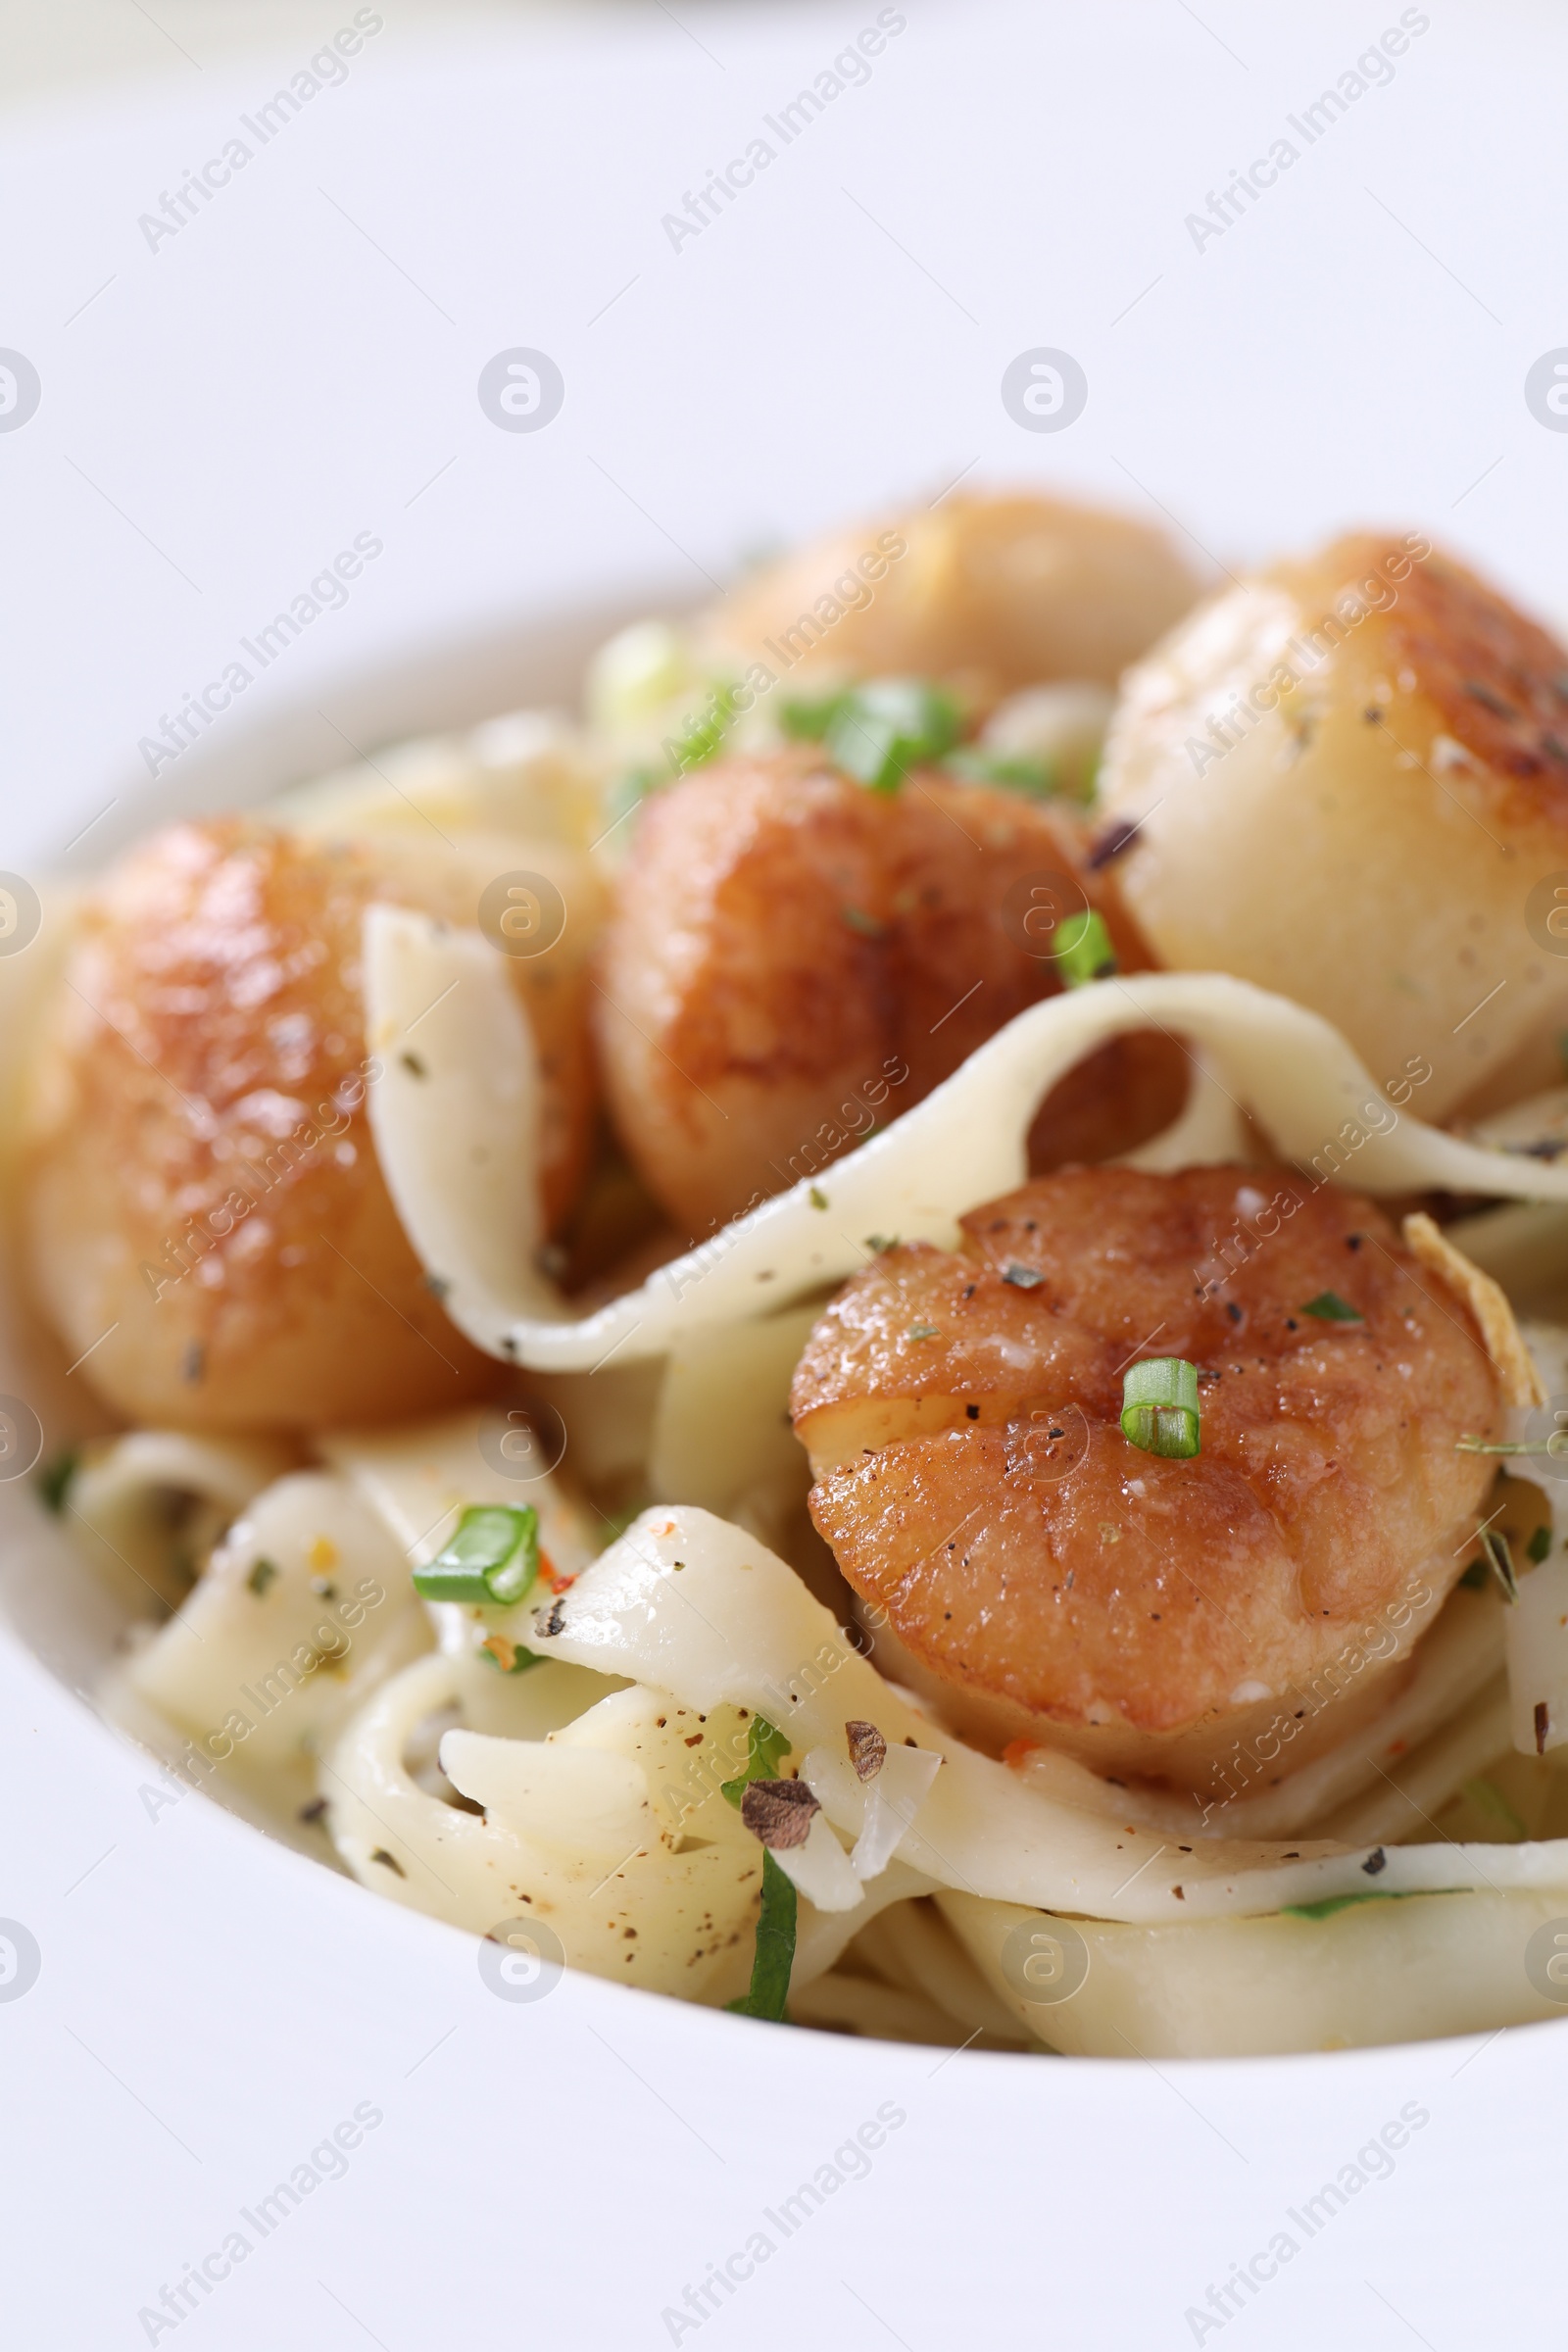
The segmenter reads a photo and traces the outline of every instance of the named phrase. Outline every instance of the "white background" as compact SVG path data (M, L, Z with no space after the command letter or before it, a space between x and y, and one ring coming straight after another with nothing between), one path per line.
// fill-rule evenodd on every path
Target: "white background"
M0 863L28 870L93 819L73 865L133 832L154 791L136 745L362 530L386 552L159 785L159 806L312 767L462 702L431 650L515 627L522 682L526 629L593 602L704 595L748 549L950 482L1040 478L1171 516L1201 564L1232 565L1363 519L1426 527L1549 612L1568 606L1561 487L1568 447L1524 406L1527 367L1568 337L1561 261L1566 27L1543 7L1433 8L1388 87L1371 89L1227 232L1198 250L1184 221L1399 18L1395 6L939 8L905 0L906 30L719 220L675 252L660 222L876 16L875 8L455 19L447 30L387 1L385 30L191 224L151 252L137 221L354 13L289 7L283 47L245 50L184 4L139 76L53 95L11 122L0 167L5 267L0 337L40 370L40 411L0 444L5 734ZM660 2346L662 2313L886 2099L908 2116L875 2161L698 2331L704 2344L1178 2346L1196 2340L1184 2315L1411 2098L1432 2116L1398 2160L1221 2331L1228 2344L1461 2347L1533 2336L1560 2315L1562 2034L1256 2067L1030 2065L775 2034L569 1979L535 2007L493 1999L466 1937L377 1904L192 1798L151 1821L137 1792L150 1771L13 1644L0 1649L0 1768L11 1790L0 1901L43 1945L39 1984L0 2012L8 2341L98 2351L148 2340L136 2315L364 2099L385 2123L177 2331L190 2347ZM542 346L564 371L566 406L543 433L500 433L474 397L483 362L510 345ZM1006 362L1034 345L1066 347L1088 371L1089 407L1061 435L1021 432L998 398Z

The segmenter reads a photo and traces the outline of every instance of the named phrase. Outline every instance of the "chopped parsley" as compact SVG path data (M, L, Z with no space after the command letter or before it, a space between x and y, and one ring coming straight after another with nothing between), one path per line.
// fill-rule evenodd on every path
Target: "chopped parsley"
M502 1672L508 1674L519 1674L545 1661L538 1653L530 1651L505 1635L498 1632L490 1634L480 1646L480 1651Z
M786 2022L786 2003L797 1939L797 1891L793 1883L765 1846L762 1855L762 1880L752 1975L748 1992L725 2005L729 2012L773 2022Z
M808 1198L810 1205L813 1209L825 1211L829 1206L828 1198L814 1184L808 1188Z
M256 1559L246 1579L249 1590L259 1597L263 1595L271 1582L277 1579L280 1573L276 1564L270 1558L263 1556Z
M46 1508L57 1517L64 1512L71 1487L80 1465L80 1448L67 1447L38 1473L38 1487Z
M749 1728L747 1760L739 1777L721 1785L721 1792L736 1809L740 1809L747 1786L754 1781L774 1779L777 1775L779 1766L790 1748L790 1740L762 1716L753 1715Z
M1374 1890L1368 1889L1323 1898L1315 1902L1282 1907L1281 1916L1290 1916L1312 1921L1324 1920L1349 1906L1368 1902L1411 1899L1414 1893L1428 1890Z
M1326 1290L1299 1307L1298 1312L1322 1321L1345 1324L1363 1324L1366 1318L1332 1290Z
M1550 1551L1552 1543L1552 1529L1544 1523L1533 1531L1526 1547L1528 1557L1536 1564L1544 1563Z

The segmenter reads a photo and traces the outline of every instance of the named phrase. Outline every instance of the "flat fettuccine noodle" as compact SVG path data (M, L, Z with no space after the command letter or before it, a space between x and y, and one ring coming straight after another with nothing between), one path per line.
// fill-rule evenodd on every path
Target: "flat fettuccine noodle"
M1205 1055L1204 1092L1220 1086L1250 1113L1282 1156L1324 1181L1343 1179L1375 1196L1439 1189L1568 1202L1568 1167L1458 1140L1397 1109L1333 1027L1291 1002L1225 975L1159 973L1118 978L1049 999L1021 1013L912 1110L814 1179L759 1205L659 1271L638 1290L579 1319L536 1269L537 1214L516 1179L535 1073L500 958L478 940L400 909L371 908L367 917L366 984L369 1032L388 1068L371 1101L377 1154L411 1241L458 1327L488 1353L544 1370L581 1370L664 1352L682 1331L755 1316L843 1278L866 1261L872 1232L954 1247L960 1215L1024 1181L1027 1134L1039 1102L1068 1070L1112 1037L1152 1026L1179 1036ZM421 1079L409 1076L401 1060L401 1040L417 1018Z

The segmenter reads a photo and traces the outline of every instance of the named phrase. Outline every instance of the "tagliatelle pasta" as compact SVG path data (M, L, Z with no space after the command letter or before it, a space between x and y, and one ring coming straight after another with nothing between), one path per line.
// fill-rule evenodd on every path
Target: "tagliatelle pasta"
M48 1493L130 1623L101 1685L106 1707L165 1761L154 1802L201 1787L383 1896L556 1965L764 2020L1015 2051L1152 2056L1317 2049L1496 2027L1556 2013L1547 1943L1568 1916L1568 1091L1546 1054L1556 935L1489 869L1476 924L1453 902L1455 813L1501 827L1521 875L1568 868L1568 830L1548 792L1567 660L1495 599L1426 552L1412 599L1432 626L1418 645L1382 610L1355 656L1275 694L1272 766L1235 745L1252 828L1294 824L1342 949L1297 936L1289 898L1250 899L1236 842L1213 847L1233 969L1200 969L1202 840L1168 777L1170 709L1144 683L1113 720L1113 805L1089 805L1108 687L1036 666L1066 641L1122 646L1132 606L1105 607L1102 578L1155 563L1141 534L1027 499L972 502L921 527L920 596L881 584L800 678L742 676L722 617L629 630L597 664L586 726L528 712L285 794L263 820L174 827L78 904L49 1062L23 1092L23 1182L60 1298L128 1301L108 1401L153 1420L50 1465ZM1329 739L1379 780L1352 826L1402 875L1397 943L1341 857ZM1383 704L1444 727L1401 765ZM1180 642L1199 702L1217 625L1200 615ZM1007 564L1039 549L1076 549L1072 583ZM557 923L515 938L493 909L522 895ZM1379 936L1362 1022L1349 941ZM1405 663L1381 684L1357 664L1385 634ZM1509 645L1496 684L1448 671ZM421 794L446 843L421 870ZM1237 975L1287 972L1301 1002ZM1151 612L1188 593L1166 564Z
M421 918L371 916L368 991L374 1033L394 1063L404 1025L418 1009L467 989L435 1063L443 1101L462 1104L462 1144L412 1084L388 1092L377 1108L377 1144L408 1231L460 1328L489 1353L542 1369L568 1370L665 1351L679 1332L757 1314L839 1280L866 1260L866 1234L890 1232L950 1247L962 1212L1016 1186L1026 1171L1025 1137L1040 1100L1062 1075L1107 1040L1153 1025L1205 1052L1209 1089L1226 1088L1285 1158L1376 1195L1434 1188L1568 1202L1568 1170L1457 1140L1399 1109L1327 1022L1288 1001L1220 974L1142 974L1048 1000L1019 1015L897 1125L834 1163L829 1183L804 1180L660 1270L639 1290L578 1319L537 1275L532 1231L514 1209L497 1212L488 1174L514 1144L510 1105L525 1083L523 1067L493 1069L489 1057L508 1051L497 975L461 943Z

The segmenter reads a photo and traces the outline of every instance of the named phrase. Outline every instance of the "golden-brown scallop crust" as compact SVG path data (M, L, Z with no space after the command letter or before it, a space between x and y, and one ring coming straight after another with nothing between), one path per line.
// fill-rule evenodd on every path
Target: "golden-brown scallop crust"
M1050 680L1094 680L1107 685L1194 602L1200 585L1169 538L1144 520L1028 492L957 493L881 525L871 523L806 544L743 580L699 620L699 639L711 659L744 666L751 662L801 678L910 675L947 679L979 710L1019 687Z
M115 1407L135 1419L203 1428L311 1427L414 1413L459 1401L493 1380L495 1368L462 1339L427 1287L384 1187L369 1130L359 933L366 905L383 897L471 923L473 878L436 846L413 858L392 844L311 846L270 827L235 820L169 829L135 851L85 904L54 1022L39 1044L24 1176L32 1276L41 1300L84 1378ZM558 1217L577 1192L589 1146L594 1108L581 981L562 956L515 967L539 1045L548 1109L547 1204Z
M912 774L896 794L878 794L826 767L813 745L728 760L695 772L648 804L604 942L596 1011L608 1097L620 1138L650 1190L693 1235L825 1166L843 1146L909 1109L1018 1011L1061 986L1055 963L1028 952L1019 924L1031 880L1056 874L1098 906L1100 885L1086 866L1083 831L1071 813L931 772ZM1185 1059L1164 1039L1128 1039L1070 1076L1036 1125L1040 1152L1123 1150L1169 1122L1186 1092ZM1115 915L1112 939L1124 967L1149 960L1131 922Z
M1568 1019L1568 967L1537 903L1568 866L1568 650L1490 584L1416 534L1357 533L1233 585L1180 624L1126 676L1101 768L1102 815L1127 838L1105 874L1161 962L1178 969L1225 969L1323 1013L1355 1048L1380 1085L1421 1087L1414 1108L1429 1122L1516 1100L1561 1079L1556 1040Z
M980 1723L1075 1748L1105 1764L1181 1779L1263 1703L1277 1710L1392 1609L1404 1615L1379 1668L1356 1673L1358 1690L1408 1648L1416 1623L1459 1573L1491 1467L1454 1442L1498 1424L1498 1377L1461 1301L1418 1264L1372 1202L1279 1172L1218 1167L1159 1176L1116 1169L1062 1171L969 1215L956 1252L916 1245L889 1250L843 1291L815 1329L795 1377L791 1413L813 1463L812 1516L853 1587L878 1609L938 1698L973 1702ZM1135 1448L1118 1427L1126 1364L1168 1352L1200 1367L1201 1453L1171 1461ZM1217 1253L1240 1218L1274 1231L1227 1279ZM1329 1323L1302 1311L1329 1291L1363 1319Z

